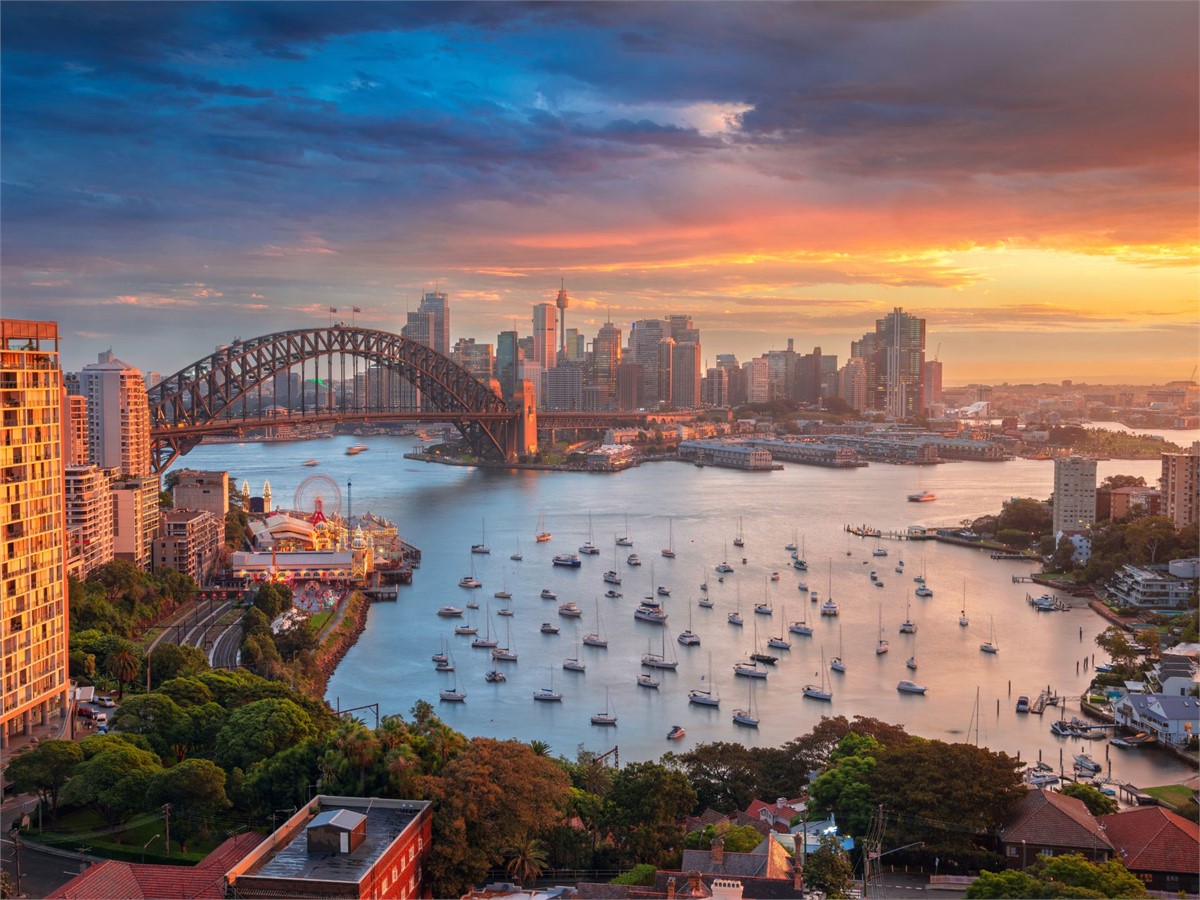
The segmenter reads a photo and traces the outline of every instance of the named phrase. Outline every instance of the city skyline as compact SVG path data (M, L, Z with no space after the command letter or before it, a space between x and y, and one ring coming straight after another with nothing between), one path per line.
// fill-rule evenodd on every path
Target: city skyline
M569 325L593 338L603 325L687 313L704 335L705 358L731 352L744 360L788 344L849 357L849 345L897 306L929 322L928 358L940 352L948 383L1057 380L1145 383L1187 379L1196 363L1197 7L1175 3L981 4L887 4L5 4L3 8L3 286L6 316L60 321L64 369L80 369L108 347L143 370L173 371L235 337L327 324L329 307L362 309L356 324L398 332L427 290L446 292L454 314L450 343L464 336L491 343L515 322L528 335L533 307L570 293Z

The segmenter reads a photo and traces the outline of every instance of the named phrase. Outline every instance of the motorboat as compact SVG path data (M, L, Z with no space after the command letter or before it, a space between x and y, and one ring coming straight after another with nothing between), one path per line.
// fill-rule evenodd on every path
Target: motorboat
M479 609L479 604L474 601L469 601L466 605L466 609Z
M302 465L306 466L311 467L319 465L319 461L316 459L309 459L304 461Z
M913 502L930 502L937 499L935 494L927 490L916 493L910 494L907 497L908 501Z
M627 564L630 566L639 566L642 564L640 558L637 554L630 554L627 558Z
M670 596L671 591L668 587L660 585L656 590L657 595L662 596Z
M1080 753L1073 756L1076 769L1093 774L1101 772L1103 768L1101 764L1095 761L1087 753Z
M876 570L870 570L869 577L872 582L877 581L878 578Z
M655 600L644 600L634 611L634 618L642 621L646 621L655 624L663 624L667 621L668 615Z
M567 602L559 605L558 610L558 615L566 617L573 617L577 618L581 616L581 609L575 602Z
M921 584L916 588L914 592L916 596L924 598L933 597L933 591L925 585Z
M498 683L507 681L507 676L502 672L496 669L491 669L485 675L485 681L491 683Z
M1028 713L1030 710L1030 704L1029 697L1021 694L1016 702L1015 709L1016 713Z
M771 573L770 580L774 582L779 582L781 577L779 571L775 571Z
M905 693L925 694L927 687L908 680L900 680L897 685L897 691Z
M611 584L620 585L622 582L620 575L614 570L609 570L604 573L603 578L603 582Z
M459 587L469 589L477 589L482 587L482 583L472 576L464 576L458 583Z
M548 588L546 588L541 590L540 596L542 599L553 600L557 599L558 596L556 592Z
M505 590L501 590L494 593L494 597L500 599L511 599L512 595L509 591Z
M715 604L713 600L706 596L698 599L697 603L699 607L706 608L713 608Z
M565 553L555 555L552 560L552 564L556 566L565 567L577 568L581 566L581 560L577 554Z
M879 587L880 588L884 587L884 583L880 580L877 580L873 582L873 583L875 587Z
M559 627L550 622L545 622L539 627L542 634L559 634L560 631Z
M367 446L363 444L357 444L349 447L345 450L346 455L356 455L367 450Z
M686 729L680 725L673 725L667 735L667 740L681 740L686 734Z
M446 618L450 618L461 617L463 614L463 610L457 607L448 605L439 608L437 611L438 616Z
M714 568L719 573L725 574L734 572L734 568L726 562L723 561Z
M604 596L609 599L618 599L623 597L623 593L611 590L606 591Z

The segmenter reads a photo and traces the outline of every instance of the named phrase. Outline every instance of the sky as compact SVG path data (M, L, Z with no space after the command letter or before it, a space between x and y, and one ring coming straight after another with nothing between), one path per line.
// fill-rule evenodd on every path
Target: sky
M64 369L78 369L107 349L140 369L171 374L234 339L329 324L329 306L358 325L398 332L424 290L445 290L451 302L451 336L494 343L499 330L531 331L531 309L567 286L569 324L591 337L610 316L628 338L628 322L682 312L694 317L708 362L729 351L744 360L787 345L846 358L854 341L896 306L927 319L927 357L943 361L945 383L1055 381L1152 383L1191 377L1199 354L1200 5L1189 2L913 2L65 3L5 1L0 7L0 307L5 317L58 320Z

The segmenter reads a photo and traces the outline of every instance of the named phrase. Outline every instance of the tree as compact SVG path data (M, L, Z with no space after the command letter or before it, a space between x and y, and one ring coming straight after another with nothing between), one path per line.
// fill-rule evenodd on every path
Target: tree
M1146 482L1143 476L1122 475L1118 474L1106 476L1101 483L1100 488L1110 490L1128 487L1142 487L1146 486Z
M726 853L750 853L762 842L762 835L753 825L731 826L726 822L722 822L720 826L709 824L700 830L691 832L685 836L684 847L691 849L709 850L715 838L720 837Z
M803 880L806 888L822 890L828 897L839 898L848 897L854 881L854 873L852 865L835 837L831 835L823 835L818 848L808 854L803 870Z
M984 870L967 889L964 897L976 900L1000 900L1000 898L1035 898L1044 896L1043 891L1044 886L1038 879L1025 872L1014 870L994 872Z
M156 804L170 803L174 810L173 818L182 841L194 834L207 831L207 820L232 806L225 793L226 773L214 763L205 759L188 759L155 775L148 788Z
M1176 532L1173 520L1164 516L1149 516L1137 520L1125 528L1125 540L1131 552L1132 561L1138 564L1156 564L1161 553L1167 559L1167 552L1175 546Z
M61 795L63 803L88 805L95 809L110 825L117 825L133 814L149 807L148 789L152 780L162 769L159 758L154 754L114 737L112 741L103 745L100 751L88 758L88 747L83 747L85 760L76 767L74 774L63 789Z
M440 775L423 779L426 796L435 801L433 824L433 848L428 867L435 897L460 896L466 884L484 880L490 867L501 864L508 850L560 819L569 797L569 778L554 760L536 755L526 743L475 737L446 764Z
M84 759L83 751L79 744L66 740L46 740L30 752L11 759L7 766L6 775L13 783L17 792L36 791L43 803L49 804L52 814L56 814L60 792L67 782L74 770Z
M152 687L177 677L198 675L210 669L206 653L197 647L165 643L158 644L147 658L146 665L150 670Z
M984 871L965 893L966 898L1071 898L1082 897L1105 898L1142 898L1148 896L1143 883L1126 869L1117 858L1100 864L1092 863L1079 853L1048 857L1042 856L1025 872L1012 871L998 872Z
M292 591L284 585L267 582L260 587L254 599L254 606L263 612L270 621L277 616L292 605Z
M1011 501L997 517L997 534L1007 529L1016 530L1038 536L1050 529L1052 524L1052 516L1043 503L1031 498L1022 498Z
M106 665L108 672L118 682L118 699L122 699L125 684L134 680L138 675L141 669L141 661L131 649L122 649L109 656Z
M1058 542L1050 563L1052 571L1069 572L1075 568L1074 557L1076 547L1069 537L1064 535Z
M187 732L189 723L187 713L168 696L160 693L131 696L116 712L113 719L113 727L116 731L144 735L148 739L155 753L164 759L171 755L173 747L179 744L188 744Z
M527 834L522 840L505 852L508 858L505 864L505 871L521 885L534 882L547 867L547 854L537 839Z
M247 772L253 765L317 734L310 715L289 699L263 699L248 704L232 712L226 724L216 737L216 760L227 770L237 767Z
M624 863L641 862L660 863L667 854L678 851L682 847L683 835L679 821L695 807L696 792L683 774L652 761L628 764L615 774L608 798L611 804L610 828Z
M1095 637L1095 643L1109 654L1110 658L1115 666L1127 673L1132 672L1138 657L1138 651L1129 640L1124 630L1116 626L1110 626Z
M1074 782L1064 785L1061 789L1061 793L1066 796L1070 796L1083 801L1093 816L1099 816L1119 812L1119 804L1115 799L1104 794L1094 786L1081 783Z

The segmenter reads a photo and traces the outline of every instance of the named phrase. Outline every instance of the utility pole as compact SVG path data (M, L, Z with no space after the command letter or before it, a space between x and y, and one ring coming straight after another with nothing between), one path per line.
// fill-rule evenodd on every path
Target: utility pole
M162 808L164 813L165 821L165 847L167 855L170 856L169 818L169 814L171 809L171 803L165 803Z

